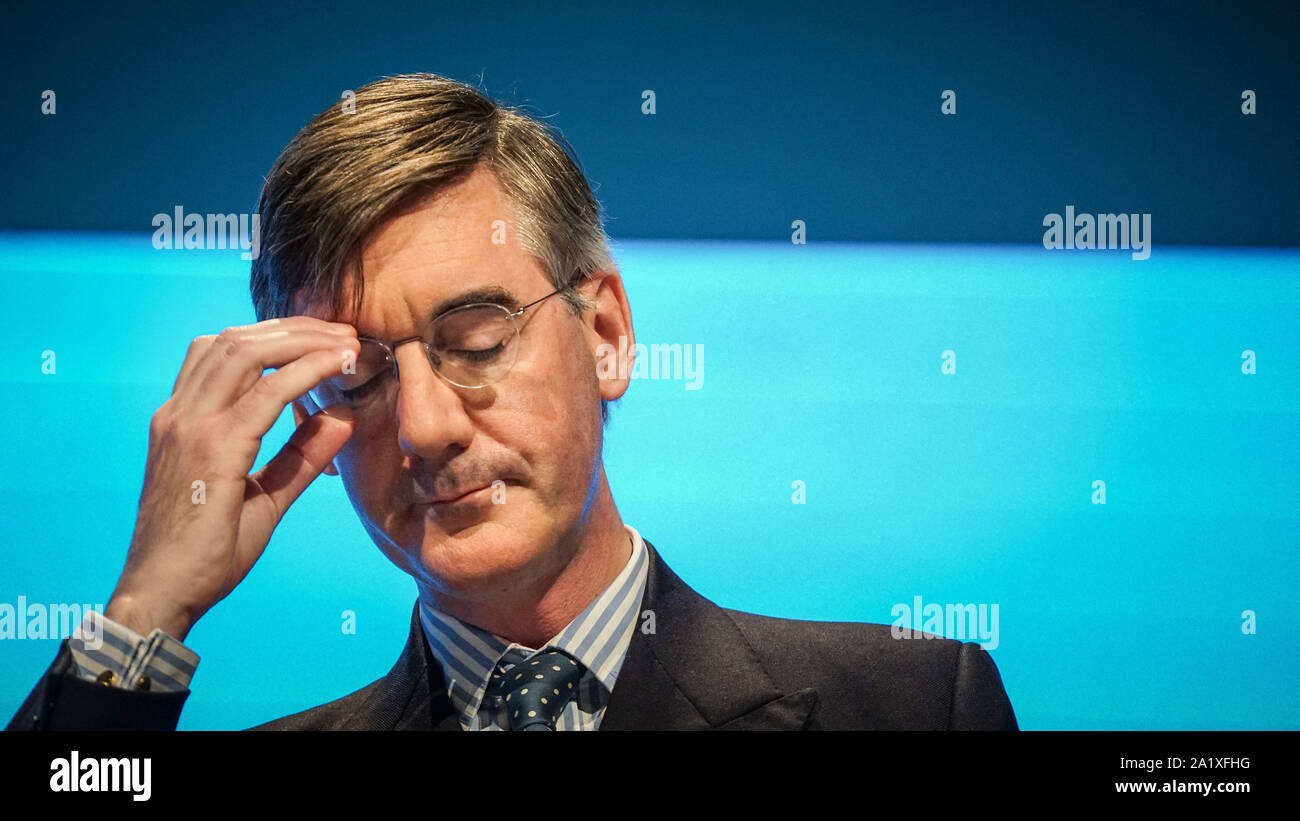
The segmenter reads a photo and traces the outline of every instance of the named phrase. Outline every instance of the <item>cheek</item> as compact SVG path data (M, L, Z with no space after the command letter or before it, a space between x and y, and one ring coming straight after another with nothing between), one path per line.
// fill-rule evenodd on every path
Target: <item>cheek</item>
M347 492L354 505L374 515L381 513L389 503L390 488L400 466L400 454L397 447L395 430L369 431L358 429L338 454L336 461Z
M553 341L555 356L530 358L528 363L520 362L494 403L478 418L481 432L506 444L536 471L547 475L548 493L558 498L570 496L578 488L585 488L600 446L599 390L593 360L581 347L583 340L580 333Z
M557 443L559 460L568 479L578 485L574 490L585 489L593 473L599 466L601 444L600 395L594 362L588 352L581 346L584 340L578 334L570 343L570 355L563 361L564 382L554 381L550 387L554 401L561 407L557 421Z

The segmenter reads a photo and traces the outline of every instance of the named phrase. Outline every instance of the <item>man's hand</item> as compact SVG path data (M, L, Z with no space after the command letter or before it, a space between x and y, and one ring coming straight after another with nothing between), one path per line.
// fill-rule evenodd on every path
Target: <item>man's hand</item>
M152 417L145 475L138 516L125 567L104 614L146 636L157 626L183 640L196 621L244 580L292 501L326 468L351 435L354 427L350 410L336 405L306 419L271 461L250 476L261 441L287 405L325 378L340 372L347 351L360 351L354 327L298 316L225 329L219 335L197 337L190 346L170 397Z

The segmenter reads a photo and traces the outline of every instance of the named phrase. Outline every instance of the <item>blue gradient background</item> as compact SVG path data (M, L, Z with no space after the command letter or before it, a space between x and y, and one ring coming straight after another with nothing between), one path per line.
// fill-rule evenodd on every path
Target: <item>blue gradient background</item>
M1116 252L1051 252L1033 247L622 241L617 250L641 341L704 345L702 389L687 391L684 380L637 380L614 413L606 445L607 470L621 511L693 586L724 606L796 618L890 622L892 605L914 601L1000 604L997 660L1023 726L1030 728L1299 727L1295 598L1300 398L1295 317L1300 309L1300 251L1159 247L1145 263ZM195 333L254 320L237 251L154 251L147 235L11 235L0 236L12 318L0 359L15 432L0 458L8 544L0 600L105 602L131 536L151 413L166 399L188 341ZM414 587L366 537L337 479L322 476L293 507L248 580L195 627L187 642L203 656L182 728L238 728L321 703L368 683L388 669L403 644ZM52 641L0 641L0 703L16 706L55 650ZM265 442L259 465L287 439L293 419L287 411ZM1241 374L1240 351L1256 350L1259 373ZM1240 612L1257 611L1259 634L1242 635ZM940 375L940 353L957 351L957 375ZM341 634L342 610L357 612L358 635ZM57 374L41 375L40 353L57 352ZM1091 504L1093 479L1107 482L1106 505ZM806 482L806 505L791 504L792 481Z
M148 221L159 211L250 211L263 175L296 129L343 90L398 71L435 70L558 115L606 206L640 341L704 345L704 389L688 392L681 380L636 381L613 413L604 456L619 510L699 592L726 606L786 617L889 622L894 603L998 603L1000 643L994 654L1023 728L1300 728L1300 636L1294 584L1300 577L1300 269L1296 135L1300 130L1292 5L1043 8L1018 4L971 12L952 2L909 9L751 7L744 11L460 12L380 2L349 18L268 8L223 22L165 5L134 10L17 9L4 58L6 196L0 202L0 266L8 301L0 364L11 434L0 453L4 517L0 602L106 602L131 537L151 414L166 398L190 338L254 319L238 251L154 251ZM241 728L340 697L386 673L405 640L415 588L367 539L337 479L322 476L293 507L249 579L199 623L186 642L203 656L181 728ZM1120 252L1044 251L1041 218L1070 203L1080 211L1152 212L1155 248L1146 262ZM0 641L0 710L11 714L55 654L54 641ZM291 432L288 412L267 438L259 465ZM958 117L938 116L941 89L958 89ZM59 114L39 117L42 88L59 90ZM659 115L639 114L641 88L659 90ZM1239 114L1241 88L1260 93L1259 115ZM790 220L808 221L810 245L789 244ZM1241 374L1241 350L1257 351L1258 374ZM957 375L940 374L942 350L957 351ZM342 610L357 612L358 635L340 633ZM1258 613L1258 635L1242 635L1240 613ZM57 374L40 373L44 349L57 352ZM1107 504L1091 505L1093 480L1106 481ZM807 482L807 504L791 504L793 481Z

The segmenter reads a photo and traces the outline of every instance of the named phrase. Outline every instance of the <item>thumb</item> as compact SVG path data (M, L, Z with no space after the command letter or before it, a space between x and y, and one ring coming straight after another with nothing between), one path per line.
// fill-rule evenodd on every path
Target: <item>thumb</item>
M303 420L281 449L253 478L274 503L281 515L327 467L355 430L355 422L351 410L342 405L333 405Z

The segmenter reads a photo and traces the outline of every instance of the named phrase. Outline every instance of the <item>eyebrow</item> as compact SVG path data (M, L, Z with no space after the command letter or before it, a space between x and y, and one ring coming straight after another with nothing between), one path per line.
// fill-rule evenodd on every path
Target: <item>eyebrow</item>
M510 292L499 286L491 286L471 290L446 300L435 307L428 318L429 323L450 311L470 304L485 303L501 305L512 312L516 311L519 306L517 300Z
M430 313L425 321L426 325L448 312L467 305L487 303L501 305L514 314L519 308L518 300L505 288L497 285L469 290L439 303ZM379 340L391 345L392 339L361 333L361 338Z

